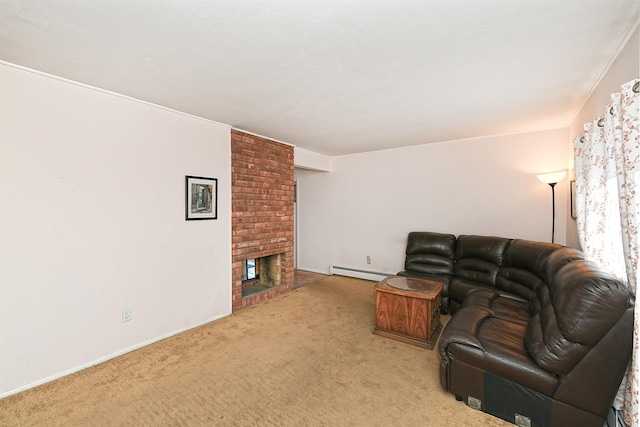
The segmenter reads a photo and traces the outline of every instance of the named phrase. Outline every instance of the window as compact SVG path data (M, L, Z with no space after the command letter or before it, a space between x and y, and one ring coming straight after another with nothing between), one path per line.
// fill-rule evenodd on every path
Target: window
M252 280L259 278L256 269L256 259L248 259L243 261L242 262L242 281Z

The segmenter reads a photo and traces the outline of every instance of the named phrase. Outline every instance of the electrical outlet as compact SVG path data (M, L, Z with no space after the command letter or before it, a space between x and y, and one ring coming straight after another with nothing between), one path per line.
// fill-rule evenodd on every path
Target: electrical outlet
M371 264L371 256L368 255L367 258L367 264Z
M122 323L127 322L132 320L132 311L130 308L126 308L122 310Z

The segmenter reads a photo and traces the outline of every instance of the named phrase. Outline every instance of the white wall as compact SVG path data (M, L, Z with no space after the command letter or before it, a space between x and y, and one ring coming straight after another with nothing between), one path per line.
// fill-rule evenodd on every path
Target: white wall
M331 170L332 157L300 148L301 147L294 147L294 166L297 168L319 171L323 171L327 172Z
M624 46L602 78L569 127L569 159L571 180L575 175L573 169L573 137L580 135L584 132L583 127L584 123L593 121L602 115L607 105L611 103L611 94L621 90L621 85L640 76L640 29L636 28ZM580 247L575 220L567 215L567 244L576 247Z
M327 273L330 264L393 274L402 269L407 235L409 231L432 231L459 234L479 234L547 241L551 239L551 191L549 186L540 182L535 175L567 168L566 147L567 129L463 140L337 157L333 158L333 171L328 173L296 170L299 188L298 209L298 268ZM557 218L565 218L569 184L566 178L557 185L556 196ZM556 221L556 242L564 243L565 221ZM373 257L371 265L366 264L366 255Z
M0 63L0 397L73 371L169 335L231 313L230 136L229 127ZM218 177L218 220L185 222L185 174ZM132 309L133 320L123 324L121 317L122 308Z

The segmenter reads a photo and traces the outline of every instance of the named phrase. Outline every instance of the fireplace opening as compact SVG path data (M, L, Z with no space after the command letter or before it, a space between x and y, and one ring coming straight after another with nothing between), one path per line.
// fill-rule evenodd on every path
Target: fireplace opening
M242 261L242 282L249 281L259 278L259 277L256 271L256 259L253 258Z
M282 281L282 273L281 264L282 254L275 254L269 256L257 258L250 258L242 262L242 295L243 297L281 285Z

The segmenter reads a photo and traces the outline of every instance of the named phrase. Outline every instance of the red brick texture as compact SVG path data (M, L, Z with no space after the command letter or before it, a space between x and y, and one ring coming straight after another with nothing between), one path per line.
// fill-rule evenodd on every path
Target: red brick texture
M293 289L294 284L294 147L232 129L231 134L232 172L232 311L236 311L274 297ZM282 269L282 284L269 290L242 298L242 260L282 253L281 265Z

